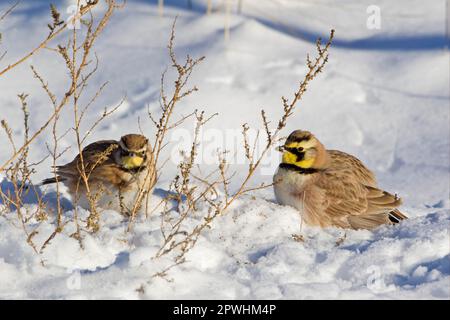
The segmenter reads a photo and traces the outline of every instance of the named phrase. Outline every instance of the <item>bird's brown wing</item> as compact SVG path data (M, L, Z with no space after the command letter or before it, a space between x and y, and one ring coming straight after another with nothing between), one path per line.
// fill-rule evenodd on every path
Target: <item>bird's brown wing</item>
M353 229L372 229L382 224L391 224L399 222L407 217L396 208L401 205L402 201L400 198L385 191L375 188L367 187L367 211L360 215L349 215L347 219Z
M115 167L116 165L112 157L113 152L119 147L118 143L114 140L102 140L90 144L83 149L82 153L85 172L88 176L95 174L97 176L108 167ZM82 168L80 155L77 155L73 161L65 165L57 167L57 173L63 177L74 178L81 176L80 175Z
M316 186L323 191L322 206L325 214L332 220L334 225L356 229L371 229L383 224L393 222L389 218L391 212L401 204L401 199L387 192L374 187L363 184L359 176L351 168L347 168L336 170L334 168L324 172L321 178L317 181Z
M361 183L368 186L375 187L377 186L377 183L375 175L357 158L351 155L341 151L335 150L327 150L330 157L331 162L330 167L337 171L342 170L350 169L352 172L354 178Z

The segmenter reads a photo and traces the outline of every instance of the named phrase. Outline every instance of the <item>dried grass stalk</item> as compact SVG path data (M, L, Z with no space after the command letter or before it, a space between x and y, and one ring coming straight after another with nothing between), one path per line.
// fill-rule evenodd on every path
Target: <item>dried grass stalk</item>
M261 109L261 119L263 128L266 135L266 142L260 153L256 155L256 142L251 144L248 137L249 124L242 124L242 131L245 155L249 163L247 173L234 193L231 193L228 187L233 176L227 173L229 166L225 158L226 151L219 153L219 164L215 175L211 173L205 178L196 176L193 172L193 164L197 151L198 143L196 134L190 153L179 165L179 173L172 182L169 194L165 200L161 222L161 231L164 239L160 249L154 257L158 258L170 254L174 256L174 264L155 275L164 276L173 266L184 262L186 254L194 247L204 230L210 228L214 220L225 213L235 201L249 192L269 187L274 184L263 184L258 186L248 187L249 183L265 156L282 138L280 137L281 131L285 128L297 105L302 98L310 82L321 72L328 61L329 51L334 35L334 30L331 30L330 36L324 47L319 39L316 44L317 56L312 60L307 56L306 63L308 71L290 100L282 96L283 115L276 122L277 126L274 130L270 130L270 122L265 111ZM198 209L199 202L206 205L206 209L201 209L206 213L193 227L189 227L188 218L198 217L200 213ZM196 133L204 123L202 116L197 118ZM191 177L195 179L200 184L191 184Z

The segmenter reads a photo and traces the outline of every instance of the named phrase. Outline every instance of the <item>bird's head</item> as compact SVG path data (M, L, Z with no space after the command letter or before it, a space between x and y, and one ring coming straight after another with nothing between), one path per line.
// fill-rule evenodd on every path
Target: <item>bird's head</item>
M121 165L126 169L131 170L139 168L145 165L147 158L147 154L149 146L148 144L148 140L145 136L138 134L127 134L129 135L122 136L119 142L120 158Z
M307 131L297 130L291 133L284 144L281 148L283 152L282 163L292 165L302 169L317 168L323 168L326 161L326 153L325 149L318 139L316 139L314 135Z

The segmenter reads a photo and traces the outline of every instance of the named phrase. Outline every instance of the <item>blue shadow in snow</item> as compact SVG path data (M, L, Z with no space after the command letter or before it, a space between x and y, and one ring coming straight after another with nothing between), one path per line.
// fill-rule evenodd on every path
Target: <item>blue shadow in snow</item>
M349 49L362 50L433 50L449 48L450 46L450 39L446 38L445 34L431 34L425 35L412 36L408 35L395 37L382 36L374 36L356 40L340 40L338 35L333 41L333 47L337 47ZM328 39L329 34L321 34L304 29L300 27L286 26L263 18L251 16L257 21L268 27L282 32L293 37L306 41L315 43L318 38L324 39Z
M20 195L21 202L25 205L29 205L38 204L40 198L48 206L51 208L57 208L57 193L54 191L46 193L43 193L39 186L25 186L22 191ZM0 183L0 188L3 194L9 198L15 200L15 193L14 184L10 181L4 178ZM61 195L60 196L60 203L64 211L73 209L73 205L69 199ZM11 210L15 210L15 206L10 203L3 203L3 200L0 196L0 204L9 205Z
M411 269L413 272L417 267L421 266L426 268L428 273L432 271L432 270L436 270L440 272L444 276L450 276L450 254L449 254L441 258L431 261L427 263L421 263ZM423 277L421 276L405 275L407 276L401 275L395 275L394 280L395 284L399 286L415 286L419 285L423 283Z
M393 37L380 35L354 40L343 40L339 39L339 35L333 40L333 47L360 50L427 50L436 50L450 48L450 39L444 35L444 29L442 34L416 35L409 35ZM248 18L253 19L270 28L299 39L313 43L319 38L328 39L328 34L322 34L308 30L299 26L288 25L262 17L245 14L245 6L242 14ZM164 6L177 8L201 14L206 13L206 2L200 2L193 0L164 0ZM27 6L19 6L14 10L13 14L17 14L29 16L49 12L49 2L46 0L38 0L31 3L26 2ZM127 3L138 2L143 3L157 7L158 0L128 0ZM54 0L53 2L61 12L62 16L67 15L63 7L66 3L62 1Z
M119 252L116 256L116 258L112 264L108 266L104 267L98 267L93 270L87 269L83 269L73 270L75 271L79 271L81 275L87 275L108 270L110 267L114 266L120 269L124 269L127 268L129 261L129 252L123 251Z
M343 40L339 39L339 35L333 40L333 47L337 47L349 49L362 50L434 50L450 48L450 39L446 37L443 30L443 34L417 35L419 36L411 35L392 37L382 35L369 37L363 39L351 40ZM243 16L253 19L270 28L291 36L308 42L315 43L318 38L324 39L328 39L329 34L322 34L305 29L299 26L287 25L266 18L245 14L245 3L244 5ZM187 0L164 0L164 6L174 7L185 10L187 9L194 12L204 14L206 11L205 3ZM129 2L137 2L146 3L150 5L156 5L158 0L129 0Z
M46 192L42 192L41 188L35 185L34 187L29 186L25 187L20 195L21 201L24 205L38 204L40 198L49 208L57 208L57 195L56 191ZM4 178L0 183L0 189L4 195L11 199L15 200L15 195L14 184L10 181ZM67 198L60 194L60 203L64 211L68 211L74 209L74 207L70 199ZM155 188L153 194L163 199L169 195L175 195L175 193L159 188ZM15 211L15 206L9 202L10 209ZM3 203L2 197L0 197L0 204L8 205L8 203ZM173 206L172 210L176 208L176 202L172 201ZM182 201L186 201L186 198L182 196Z

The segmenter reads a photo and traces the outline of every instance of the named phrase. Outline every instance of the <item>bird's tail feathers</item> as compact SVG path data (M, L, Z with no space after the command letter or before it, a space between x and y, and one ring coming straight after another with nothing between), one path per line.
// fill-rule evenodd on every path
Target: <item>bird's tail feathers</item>
M393 223L395 224L398 223L403 220L408 219L408 217L397 209L393 209L390 213L389 211L389 220Z
M59 177L55 177L44 179L41 183L42 187L44 185L53 184L58 182L62 182L66 180L65 178L58 176Z

